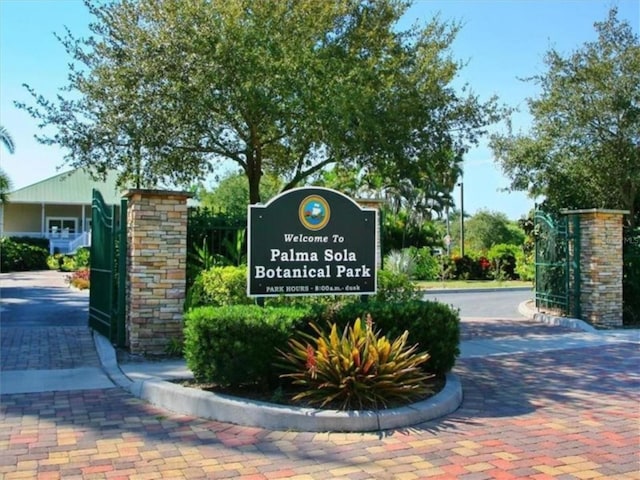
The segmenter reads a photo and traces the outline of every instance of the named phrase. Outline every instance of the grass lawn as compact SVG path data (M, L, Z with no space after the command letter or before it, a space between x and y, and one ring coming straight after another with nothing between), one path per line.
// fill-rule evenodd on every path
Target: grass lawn
M507 288L520 287L533 288L532 282L528 281L508 280L510 281L478 280L448 280L446 281L416 281L415 284L420 290L439 289L465 289L488 288L486 289L501 288Z

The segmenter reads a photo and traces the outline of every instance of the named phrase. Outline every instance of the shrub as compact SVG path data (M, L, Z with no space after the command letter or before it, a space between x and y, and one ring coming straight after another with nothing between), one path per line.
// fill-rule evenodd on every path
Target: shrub
M407 301L420 298L420 294L415 285L407 275L402 273L397 273L386 270L380 270L377 276L377 293L371 298L381 301L394 301L396 302Z
M85 268L75 271L71 275L67 277L67 282L72 286L81 290L88 289L90 288L90 269Z
M63 260L63 255L58 253L57 254L49 255L47 258L47 265L50 270L58 270L61 268Z
M438 280L441 268L439 259L433 256L430 249L426 247L419 248L412 247L410 250L415 259L416 265L414 275L415 280Z
M219 306L242 304L250 304L254 301L248 297L246 293L247 270L245 266L238 267L232 266L225 267L215 267L202 271L196 278L194 284L190 287L185 304L185 309L206 305Z
M42 248L48 251L49 249L49 239L46 238L36 237L20 236L22 237L10 237L13 241L17 243L29 245Z
M492 246L487 255L492 264L492 274L495 280L508 280L517 278L516 269L516 257L522 250L521 248L515 245L507 244L500 244Z
M48 269L55 270L59 270L65 272L73 272L80 269L85 269L90 267L90 249L85 247L81 247L73 254L64 254L56 253L47 257L47 262Z
M390 340L374 329L370 316L366 322L357 319L352 326L346 326L340 338L336 324L332 324L329 333L312 324L316 336L300 332L302 340L290 339L288 351L280 353L293 372L282 376L293 380L294 384L303 387L303 391L295 395L292 399L313 406L325 407L330 406L343 410L358 409L376 409L397 404L405 404L422 397L428 392L426 381L429 377L419 368L430 356L426 353L416 353L417 346L407 347L408 332L404 332L400 337Z
M23 243L19 239L5 238L0 239L0 272L43 270L47 270L47 262L48 250L44 248L27 243Z
M405 249L403 250L396 250L392 251L385 257L384 266L384 270L399 274L403 274L410 278L413 278L417 267L416 259L410 249Z
M75 261L76 265L76 268L80 269L89 268L90 266L90 249L86 247L82 247L77 250L74 256Z
M532 252L525 254L524 252L520 251L516 257L516 265L515 272L519 278L524 281L534 281L535 277L535 266L534 253Z
M238 306L210 307L194 308L185 314L185 356L188 366L192 371L196 380L204 382L212 382L225 386L235 386L255 384L259 389L277 385L281 371L273 365L277 357L277 349L285 346L288 339L292 337L295 331L312 320L309 309L282 307L260 307L253 305L240 305Z
M412 344L417 343L420 351L427 351L430 355L430 360L423 366L426 371L436 374L442 374L451 370L459 353L460 331L460 320L458 312L447 305L438 302L417 300L409 301L373 301L352 303L346 304L332 313L330 320L338 325L339 330L343 328L354 318L365 318L369 314L374 318L378 327L391 337L400 336L406 329L409 333L408 341Z
M475 259L469 255L464 255L463 257L455 256L452 258L453 266L453 278L461 280L478 280L486 278L486 274L487 270L486 267L482 261L482 256Z

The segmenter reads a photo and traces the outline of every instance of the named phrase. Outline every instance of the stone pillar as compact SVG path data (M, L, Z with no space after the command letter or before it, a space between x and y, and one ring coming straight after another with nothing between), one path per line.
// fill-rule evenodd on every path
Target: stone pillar
M127 226L127 328L130 353L150 356L165 355L167 346L171 340L183 338L183 306L185 297L187 250L186 242L187 230L187 200L191 195L186 192L147 190L130 190L124 194L128 199Z
M381 209L384 201L380 199L359 199L361 198L355 200L362 209L372 209L376 211L376 219L378 226L376 233L376 266L378 270L382 268L382 220Z
M629 212L616 210L591 209L568 211L562 213L577 216L579 220L580 240L580 298L582 318L595 326L620 327L623 321L623 215Z

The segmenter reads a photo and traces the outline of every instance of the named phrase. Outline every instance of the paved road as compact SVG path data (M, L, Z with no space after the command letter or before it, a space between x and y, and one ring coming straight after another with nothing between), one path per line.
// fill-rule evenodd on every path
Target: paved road
M53 271L44 271L40 272L29 272L10 274L0 274L0 288L1 308L0 323L3 328L18 326L22 328L57 326L56 327L66 326L81 327L87 326L88 310L88 291L80 291L68 288L65 279L69 274Z
M217 478L322 480L327 479L524 479L640 479L638 392L640 388L640 351L636 342L624 341L593 347L461 359L455 369L463 384L464 400L460 409L450 416L402 430L362 434L304 433L248 428L176 414L153 407L117 387L36 393L2 394L0 405L0 479L178 479ZM572 335L566 331L514 319L472 322L467 332L487 337L504 334L506 329L534 339L543 327L547 333ZM37 348L22 356L12 343L6 358L18 357L10 368L25 368ZM46 284L38 286L46 298L64 297L64 287ZM38 327L4 327L4 319L0 333L3 343L2 372L6 371L4 341L7 330L38 331ZM49 302L49 313L43 312L54 323L65 306ZM76 352L55 353L51 348L50 362L61 361L57 356L76 356ZM83 327L48 327L44 329L77 329L69 332L83 333ZM63 342L65 335L49 337L52 342ZM1 288L12 283L0 275Z
M453 306L460 309L460 316L465 317L511 318L521 318L522 316L518 311L518 305L524 301L531 299L533 295L531 290L521 289L504 289L500 290L461 292L452 293L446 292L426 292L424 298L431 300L436 300Z

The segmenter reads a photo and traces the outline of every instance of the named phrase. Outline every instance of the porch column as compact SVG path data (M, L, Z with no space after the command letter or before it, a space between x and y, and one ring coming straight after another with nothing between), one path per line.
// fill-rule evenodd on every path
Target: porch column
M186 286L187 236L187 199L192 195L187 192L179 192L152 190L130 190L124 194L128 198L127 221L127 317L126 322L131 353L153 356L166 355L166 347L173 340L183 339L183 308Z
M46 238L47 237L46 232L47 234L46 225L45 205L44 201L42 204L41 202L41 233L44 238Z
M628 211L597 209L584 210L564 211L565 214L578 216L580 225L579 254L580 276L580 298L582 318L595 326L619 327L623 325L623 217Z

